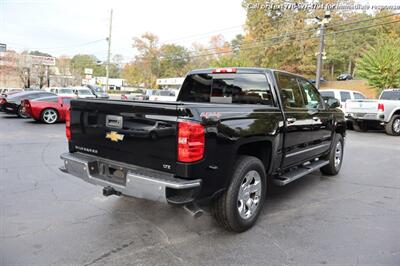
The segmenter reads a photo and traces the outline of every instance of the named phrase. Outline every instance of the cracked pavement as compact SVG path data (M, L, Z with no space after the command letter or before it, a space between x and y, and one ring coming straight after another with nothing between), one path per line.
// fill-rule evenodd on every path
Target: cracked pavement
M218 226L208 212L198 219L190 218L183 209L149 201L115 196L102 197L102 187L97 187L60 172L58 168L62 163L58 156L67 149L63 124L45 125L0 113L0 265L157 265L304 265L317 264L340 265L400 265L400 137L390 137L381 132L358 133L348 130L343 168L337 177L327 177L315 172L284 187L270 188L265 207L256 226L245 233L237 234L226 232Z

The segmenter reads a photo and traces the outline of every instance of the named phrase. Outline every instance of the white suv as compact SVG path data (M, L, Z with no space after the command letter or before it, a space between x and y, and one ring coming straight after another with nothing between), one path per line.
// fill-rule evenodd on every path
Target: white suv
M359 100L368 99L365 95L360 92L351 90L333 89L320 89L319 93L320 91L321 96L326 97L333 97L340 101L340 106L339 108L344 112L345 112L346 102L348 100Z

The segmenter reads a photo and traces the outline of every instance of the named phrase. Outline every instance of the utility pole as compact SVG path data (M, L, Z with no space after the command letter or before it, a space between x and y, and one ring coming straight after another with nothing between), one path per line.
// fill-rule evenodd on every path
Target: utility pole
M322 69L323 61L323 57L325 56L324 49L324 41L325 29L325 25L329 23L330 19L330 11L326 11L323 19L316 17L319 21L318 24L320 24L319 32L320 36L319 53L318 51L317 58L317 62L316 81L316 87L319 91L320 85L320 81Z
M109 34L107 39L108 43L107 63L106 66L106 90L110 89L109 88L109 70L110 60L111 46L111 42L112 26L112 22L113 10L112 8L110 13L109 30Z
M48 64L46 67L46 71L47 83L47 87L50 88L50 72Z

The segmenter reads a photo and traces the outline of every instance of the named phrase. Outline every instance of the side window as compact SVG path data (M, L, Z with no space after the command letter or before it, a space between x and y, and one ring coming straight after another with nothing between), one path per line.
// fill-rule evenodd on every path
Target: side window
M307 108L308 109L317 109L323 107L322 103L321 98L315 87L307 81L303 79L298 79L300 86L302 89L304 101Z
M322 90L323 91L320 91L321 96L326 97L331 97L335 98L334 92L330 91L326 91Z
M279 89L280 89L282 99L285 109L289 108L305 108L305 106L299 85L296 77L283 73L275 72L277 73L275 73Z
M351 99L350 92L342 91L340 92L341 102L347 102L345 101Z
M365 99L365 97L360 93L356 93L355 91L354 95L354 99Z

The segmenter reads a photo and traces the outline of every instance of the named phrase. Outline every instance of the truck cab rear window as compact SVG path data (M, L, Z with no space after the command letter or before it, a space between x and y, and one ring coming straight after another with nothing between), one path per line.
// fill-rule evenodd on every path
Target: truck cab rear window
M274 104L270 88L265 75L261 74L194 74L186 77L185 81L181 89L178 101L198 102L247 104L260 104L273 106Z

